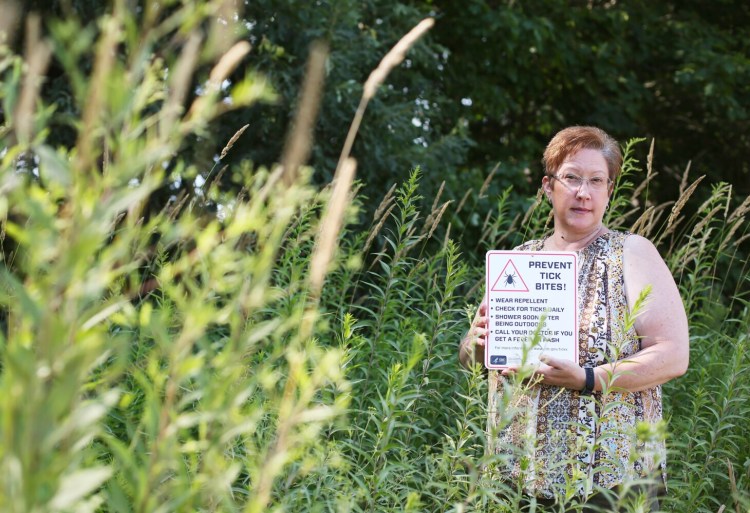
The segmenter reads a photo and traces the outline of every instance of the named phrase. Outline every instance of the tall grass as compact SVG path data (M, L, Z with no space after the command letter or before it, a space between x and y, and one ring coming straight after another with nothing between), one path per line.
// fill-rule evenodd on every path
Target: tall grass
M255 170L246 162L226 171L218 167L233 145L242 143L242 128L217 157L216 169L201 169L180 158L178 148L226 111L274 96L265 81L252 73L231 88L229 103L219 85L249 50L230 29L210 22L225 3L209 2L196 13L186 2L160 24L157 15L139 32L131 15L120 3L95 32L72 20L53 22L49 42L30 31L29 54L23 58L2 47L0 98L5 116L0 177L3 306L0 383L0 510L5 511L518 511L520 485L496 480L490 470L504 459L486 451L487 387L482 369L460 369L456 347L482 294L482 253L543 235L550 227L549 207L537 195L524 212L510 212L508 189L487 209L482 201L495 170L458 203L420 196L420 169L388 191L370 223L359 218L362 184L353 183L354 165L346 147L332 187L312 188L304 163L313 109L305 102L282 167ZM673 203L652 206L647 193L655 178L651 147L645 172L635 157L640 148L636 140L625 145L626 163L606 220L613 227L637 231L657 242L678 281L691 321L691 365L687 375L665 386L669 458L669 496L662 506L676 512L748 511L750 507L748 335L747 200L738 201L729 184L713 184L704 203L688 213L690 196L710 186L686 176ZM70 79L81 118L70 123L78 135L74 148L51 148L44 141L56 114L37 95L48 51L53 51ZM202 184L155 212L146 208L156 190L199 176ZM460 217L476 214L484 220L480 239L468 241L453 228ZM198 68L210 69L197 99L188 106L185 83L201 78ZM238 196L221 191L217 174L235 175L243 191ZM322 56L311 58L309 95L318 95ZM154 50L167 36L177 44L159 60ZM382 65L395 66L401 48ZM355 124L363 120L366 97Z

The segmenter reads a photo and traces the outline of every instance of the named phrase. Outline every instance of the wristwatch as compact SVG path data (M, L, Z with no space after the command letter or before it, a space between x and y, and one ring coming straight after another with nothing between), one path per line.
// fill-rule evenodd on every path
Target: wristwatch
M589 367L584 367L585 375L585 383L584 387L581 391L581 395L590 395L594 392L595 380L594 372L593 368Z

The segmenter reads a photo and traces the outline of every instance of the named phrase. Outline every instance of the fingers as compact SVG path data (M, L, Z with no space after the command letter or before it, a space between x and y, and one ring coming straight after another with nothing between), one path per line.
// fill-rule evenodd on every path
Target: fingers
M479 320L483 320L482 321L486 327L487 321L487 307L483 302L477 310L472 324L476 324Z
M519 369L519 367L515 365L511 365L506 368L502 369L501 374L501 375L506 376L511 376L517 373Z
M484 360L484 350L488 331L487 304L483 301L477 310L474 318L468 331L465 336L461 341L459 345L460 350L459 357L461 364L467 367Z
M473 338L478 345L484 346L485 344L488 331L488 320L487 316L481 314L481 307L471 326L468 335Z
M540 363L534 370L534 375L541 378L543 382L548 376L551 377L555 369L544 363Z
M582 389L582 375L584 372L580 366L574 362L555 358L544 354L539 357L540 363L535 371L535 375L540 377L542 384L553 385L578 390Z
M473 321L462 343L462 345L469 347L478 346L484 347L486 344L486 340L488 332L487 325L487 317L481 315L478 312L477 315Z
M574 362L555 358L545 354L541 354L539 358L540 363L534 367L530 377L527 373L529 383L535 384L539 383L578 390L583 389L584 372L582 368ZM510 366L500 371L501 375L508 377L516 375L520 370L520 366Z
M467 335L467 336L472 338L478 344L483 346L485 345L488 329L487 304L483 301L480 305Z
M486 328L479 325L476 325L471 329L470 334L475 340L475 344L483 346L486 344L486 338L488 330Z
M558 369L564 365L561 360L552 357L546 354L541 354L539 357L539 361L546 365L546 366Z

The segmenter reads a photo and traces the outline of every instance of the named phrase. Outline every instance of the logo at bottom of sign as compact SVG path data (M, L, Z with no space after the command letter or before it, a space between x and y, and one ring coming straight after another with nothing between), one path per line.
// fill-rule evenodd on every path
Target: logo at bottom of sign
M506 365L507 363L507 357L504 355L491 355L490 358L490 365Z

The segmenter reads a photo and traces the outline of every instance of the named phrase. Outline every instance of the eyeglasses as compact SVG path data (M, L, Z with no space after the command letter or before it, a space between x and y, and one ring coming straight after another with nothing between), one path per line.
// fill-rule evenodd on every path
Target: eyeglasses
M551 178L557 179L561 183L570 190L577 191L581 188L585 181L588 185L589 189L593 191L602 191L608 188L613 183L611 179L598 176L590 178L584 178L571 173L566 173L562 176L552 175L547 175Z

